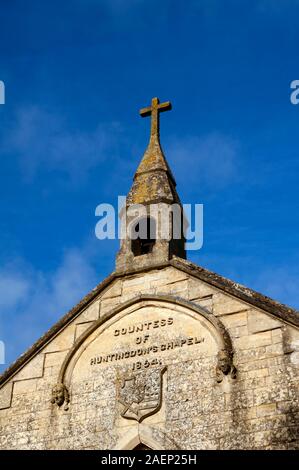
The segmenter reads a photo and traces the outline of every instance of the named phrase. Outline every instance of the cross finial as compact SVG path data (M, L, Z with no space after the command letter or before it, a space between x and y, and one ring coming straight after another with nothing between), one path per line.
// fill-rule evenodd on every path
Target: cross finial
M151 134L150 139L158 139L159 141L159 113L162 112L166 111L171 110L172 107L170 102L168 101L169 102L160 103L158 98L154 97L151 102L151 106L144 108L143 107L140 111L140 115L143 117L150 116L151 114Z

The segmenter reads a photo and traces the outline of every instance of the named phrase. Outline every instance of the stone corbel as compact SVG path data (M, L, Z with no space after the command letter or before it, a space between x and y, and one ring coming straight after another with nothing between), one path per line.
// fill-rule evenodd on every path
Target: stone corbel
M236 379L237 375L237 370L233 363L233 352L226 349L221 349L218 353L217 357L216 376L216 382L221 383L224 377L230 374L230 375L232 379Z
M56 404L59 408L64 404L64 409L66 412L69 408L69 404L70 400L69 393L66 386L62 383L58 383L53 387L52 392L52 397L51 402L52 404Z

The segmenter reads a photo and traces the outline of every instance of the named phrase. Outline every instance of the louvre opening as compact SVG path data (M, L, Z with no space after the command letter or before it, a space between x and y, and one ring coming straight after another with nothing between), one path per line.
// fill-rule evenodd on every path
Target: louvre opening
M156 241L156 224L153 218L148 217L140 220L133 228L132 233L138 235L136 239L132 239L132 243L131 248L134 256L138 256L148 254L152 252L154 245ZM134 238L134 236L131 237Z

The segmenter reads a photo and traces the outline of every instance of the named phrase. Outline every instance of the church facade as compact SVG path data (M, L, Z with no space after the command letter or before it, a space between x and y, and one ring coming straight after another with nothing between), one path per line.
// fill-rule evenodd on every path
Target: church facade
M159 113L170 108L170 103L160 103L155 97L150 107L140 110L143 116L151 115L151 134L149 144L135 175L122 216L128 228L116 258L116 270L84 298L25 353L0 378L0 449L125 449L148 448L156 450L201 449L299 449L299 313L293 309L187 261L184 247L183 212L169 213L167 234L163 226L165 208L182 207L176 190L175 181L161 148L159 137ZM145 207L145 214L136 216L136 204ZM130 236L143 228L146 236ZM156 219L148 209L153 206L158 210ZM180 236L173 237L174 229L181 226Z

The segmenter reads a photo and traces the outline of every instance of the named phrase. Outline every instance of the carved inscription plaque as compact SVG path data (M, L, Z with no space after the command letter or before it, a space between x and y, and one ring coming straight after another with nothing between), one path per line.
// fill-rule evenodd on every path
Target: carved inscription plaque
M216 357L218 348L213 327L207 319L185 308L180 309L163 306L156 303L135 307L129 311L123 312L106 322L88 338L76 358L72 372L72 383L80 382L95 383L94 388L99 392L99 399L114 400L118 401L119 413L123 418L140 421L159 410L163 401L162 385L175 365L181 363L188 368L194 360L200 364L205 357Z
M148 356L155 356L160 357L161 353L200 344L204 341L204 336L188 336L183 334L169 338L169 327L172 327L175 321L173 317L166 318L147 320L136 323L130 324L126 327L119 328L115 328L113 332L114 341L126 344L132 340L131 344L121 351L113 350L107 354L99 354L90 358L90 365L93 366L109 363L116 363L128 359L136 359L141 358L145 359L145 367L152 365L156 365L161 364L161 360L155 359L149 361ZM140 368L137 364L133 364L132 369L134 370ZM163 328L165 331L160 332ZM154 331L159 328L159 331Z

